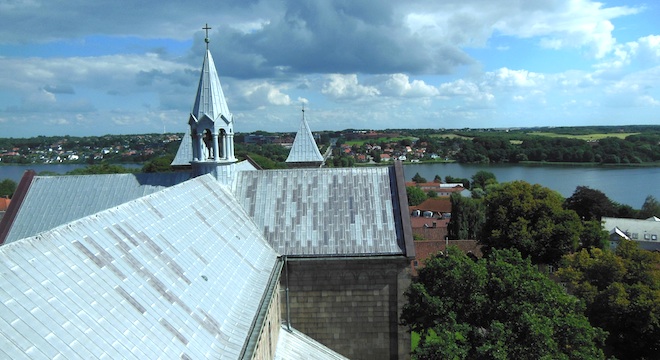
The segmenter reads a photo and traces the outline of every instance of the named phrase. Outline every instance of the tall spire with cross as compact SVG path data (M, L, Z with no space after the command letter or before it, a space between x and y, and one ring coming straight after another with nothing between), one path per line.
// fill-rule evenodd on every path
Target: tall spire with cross
M233 116L230 112L222 89L217 71L209 47L209 31L211 27L207 24L201 29L205 30L205 36L206 50L195 101L189 119L190 131L192 142L192 164L194 176L210 173L215 174L218 179L230 177L236 159L234 155L234 141Z
M208 23L207 23L204 25L206 26L201 29L205 30L205 37L206 49L208 52L209 48L209 44L210 40L208 34L211 27L208 26Z

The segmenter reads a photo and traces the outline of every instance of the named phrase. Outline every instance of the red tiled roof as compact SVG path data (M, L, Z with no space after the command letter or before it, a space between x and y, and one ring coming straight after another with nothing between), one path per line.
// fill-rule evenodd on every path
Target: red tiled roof
M10 199L6 198L0 198L0 211L6 211L8 208L11 201Z
M426 200L419 205L410 207L410 213L415 210L426 211L432 211L436 213L451 213L451 202L449 198L445 197L439 197L435 198L431 198Z
M436 227L442 227L446 228L449 221L448 219L424 218L426 217L411 217L411 225L413 229L418 228L433 227L433 223L436 223Z

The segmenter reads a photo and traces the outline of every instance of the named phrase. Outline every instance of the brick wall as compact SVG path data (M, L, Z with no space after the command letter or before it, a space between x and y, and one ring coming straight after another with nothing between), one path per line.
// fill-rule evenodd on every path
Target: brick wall
M409 263L404 257L374 258L364 258L347 259L289 259L281 277L281 287L286 290L287 271L291 325L302 332L350 359L410 359L410 335L405 328L398 325L401 309L404 303L403 293L410 284ZM286 320L286 296L283 295L282 318Z

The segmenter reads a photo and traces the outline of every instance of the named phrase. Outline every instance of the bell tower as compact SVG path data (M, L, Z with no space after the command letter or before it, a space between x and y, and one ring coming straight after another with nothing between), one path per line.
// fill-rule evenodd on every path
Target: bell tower
M203 28L206 32L205 42L206 50L195 101L188 121L192 143L192 161L191 161L193 176L198 176L209 173L213 174L217 179L224 182L230 180L234 171L236 160L234 153L234 141L233 116L229 110L209 47L209 41L208 32L211 28L207 25Z

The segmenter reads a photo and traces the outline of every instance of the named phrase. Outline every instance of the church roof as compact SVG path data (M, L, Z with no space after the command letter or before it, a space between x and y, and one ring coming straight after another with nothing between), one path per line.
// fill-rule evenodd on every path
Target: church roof
M60 225L100 211L104 210L182 182L190 178L190 173L182 172L172 173L109 174L103 175L40 176L33 178L19 206L17 213L9 227L4 243L8 243L26 237L32 236ZM0 237L0 245L4 242Z
M32 358L146 358L239 358L261 304L263 294L277 265L277 254L266 242L261 232L239 206L230 192L207 175L83 218L33 237L20 240L0 247L0 327L13 330L0 333L0 357L15 358L20 355Z
M171 166L190 166L191 162L193 159L193 145L191 135L190 127L187 127L185 133L182 138L178 149L174 159L171 164Z
M279 333L279 337L274 359L277 360L303 359L310 360L347 360L347 358L337 353L297 330L292 328L289 330L283 325Z
M253 171L239 173L234 183L234 194L246 211L263 231L267 240L279 253L294 256L350 256L406 254L399 211L397 188L393 168L372 167L366 168L298 169Z
M205 115L214 121L223 115L227 121L231 122L232 118L221 85L219 78L210 50L207 49L205 55L195 100L191 114L199 120Z
M297 133L296 134L292 147L286 160L287 163L316 162L323 162L323 156L321 155L308 124L303 116Z

